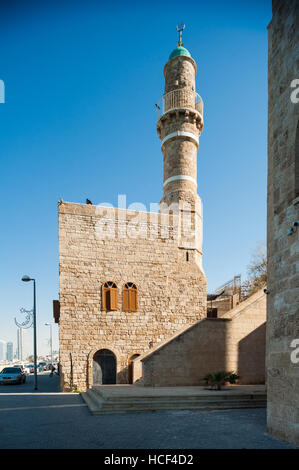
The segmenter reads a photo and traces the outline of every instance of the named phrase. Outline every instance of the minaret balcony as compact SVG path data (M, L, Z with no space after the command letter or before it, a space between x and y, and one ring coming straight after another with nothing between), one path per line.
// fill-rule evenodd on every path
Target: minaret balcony
M171 110L181 108L189 108L194 109L199 112L203 119L203 101L200 95L194 91L187 88L180 88L182 89L177 89L164 94L158 104L156 104L157 115L158 121L162 115Z

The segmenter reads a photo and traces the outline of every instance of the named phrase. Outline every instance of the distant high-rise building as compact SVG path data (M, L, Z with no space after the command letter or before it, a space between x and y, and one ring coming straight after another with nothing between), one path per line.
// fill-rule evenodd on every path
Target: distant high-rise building
M21 334L21 330L19 327L17 330L17 350L16 355L17 359L21 359L20 358L22 354L22 347Z
M21 328L18 328L17 333L17 359L21 360L25 360L26 358L26 348L25 333L25 329Z
M6 351L6 342L2 340L0 340L0 361L3 361L5 359Z
M13 359L13 343L11 342L7 342L6 357L6 358L8 361L12 361Z

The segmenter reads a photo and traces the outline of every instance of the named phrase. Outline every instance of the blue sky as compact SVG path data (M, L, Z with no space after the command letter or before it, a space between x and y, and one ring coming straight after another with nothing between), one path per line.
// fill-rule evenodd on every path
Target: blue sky
M37 278L38 335L40 352L47 352L48 327L43 324L52 320L52 299L58 298L58 247L57 202L61 196L65 201L82 202L88 197L96 204L106 202L116 205L118 194L127 194L127 203L142 202L148 209L151 202L159 202L162 195L162 156L156 128L155 105L163 95L163 68L177 41L176 23L183 21L186 25L182 41L197 63L197 92L202 96L205 107L205 125L200 141L198 156L198 190L203 202L203 263L210 292L239 272L245 277L250 257L256 245L266 239L267 81L267 26L271 18L271 0L218 1L118 1L114 2L84 1L1 1L0 10L1 65L0 78L5 82L5 103L0 105L1 215L2 229L0 233L1 259L1 274L0 339L16 341L15 316L22 319L18 312L21 307L30 308L32 303L32 286L19 281L24 273ZM53 346L57 346L57 326Z

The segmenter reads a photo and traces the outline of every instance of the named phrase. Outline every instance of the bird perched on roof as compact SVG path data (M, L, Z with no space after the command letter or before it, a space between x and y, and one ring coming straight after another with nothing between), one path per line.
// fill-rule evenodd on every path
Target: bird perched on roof
M88 199L86 199L86 204L91 204L92 206L92 202Z

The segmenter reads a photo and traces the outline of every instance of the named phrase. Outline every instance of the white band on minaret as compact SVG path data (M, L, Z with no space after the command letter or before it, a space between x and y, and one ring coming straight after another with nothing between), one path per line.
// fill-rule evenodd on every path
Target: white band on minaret
M190 181L196 185L197 187L197 183L195 179L189 176L185 175L178 175L170 177L164 182L163 187L164 187L169 183L173 181L180 180L186 180Z
M192 139L198 146L199 144L199 137L194 134L190 132L181 131L177 131L169 134L162 140L161 145L162 146L168 140L177 137L188 137Z

